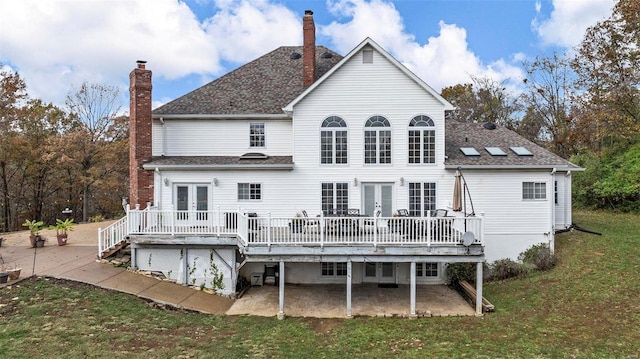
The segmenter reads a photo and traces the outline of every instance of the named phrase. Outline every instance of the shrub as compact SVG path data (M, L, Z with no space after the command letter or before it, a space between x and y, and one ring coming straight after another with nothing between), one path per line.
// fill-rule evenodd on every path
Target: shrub
M88 219L89 222L92 223L96 223L104 221L105 219L102 215L98 214L98 215L93 216Z
M475 281L476 271L476 263L451 263L446 267L446 272L447 278L449 283L453 284L457 284L461 281Z
M528 273L526 267L510 259L507 258L494 261L490 267L490 280L500 280L517 277Z
M542 271L548 270L552 268L555 264L555 256L551 252L548 244L544 243L539 243L541 244L536 244L519 254L518 259L520 261L526 265L532 266Z

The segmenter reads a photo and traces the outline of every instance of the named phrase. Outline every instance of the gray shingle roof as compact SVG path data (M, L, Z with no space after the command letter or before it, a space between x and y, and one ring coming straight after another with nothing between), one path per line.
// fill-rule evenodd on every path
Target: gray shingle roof
M483 124L473 123L464 123L446 119L445 133L446 137L445 144L445 166L480 166L529 167L568 168L577 170L581 169L572 163L524 138L516 133L506 128L497 125L495 129L486 129ZM531 152L533 156L518 156L509 147L525 147ZM507 156L492 156L484 147L499 147L505 152ZM479 152L480 156L467 156L459 149L463 147L473 147Z
M243 168L243 167L255 169L260 167L271 168L293 168L293 156L269 156L263 159L242 159L237 156L157 156L143 166L150 169L156 167L160 168L177 167L186 167L201 168L205 167L220 168Z
M297 58L291 54L302 54L302 46L286 46L280 47L193 91L166 104L159 107L153 111L153 115L183 115L187 114L210 115L245 114L283 114L282 108L298 96L304 90L302 77L303 73L303 57ZM340 61L343 57L323 46L316 46L316 79L320 77Z

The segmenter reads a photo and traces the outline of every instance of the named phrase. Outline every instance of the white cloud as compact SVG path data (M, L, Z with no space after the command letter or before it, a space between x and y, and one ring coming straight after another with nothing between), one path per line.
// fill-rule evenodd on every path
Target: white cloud
M544 45L554 45L569 48L573 47L579 44L582 40L586 29L599 21L603 20L609 16L616 0L553 0L553 9L548 19L539 20L537 16L532 22L532 27L539 37ZM537 3L536 8L538 15L540 12L539 3Z
M209 4L203 1L199 4L216 7L215 15L201 23L185 2L174 0L129 0L109 1L31 0L3 1L0 16L0 62L10 63L27 83L29 95L61 106L71 86L86 81L112 84L117 86L126 93L128 86L128 75L138 59L147 60L156 77L173 80L197 73L207 79L225 72L221 61L243 62L273 49L279 45L290 43L294 45L301 42L300 21L287 9L280 5L274 5L265 0L253 1L235 1L225 0Z
M405 32L403 20L393 3L379 0L366 1L362 0L337 0L328 4L334 15L348 18L347 22L341 23L335 21L328 25L320 28L321 33L331 38L338 51L347 52L366 37L370 37L388 51L401 62L438 91L442 88L460 83L470 83L470 76L489 77L497 81L510 80L519 80L522 76L522 69L500 58L491 63L483 64L468 46L466 30L454 24L447 24L443 21L439 22L440 30L438 35L430 38L423 44L412 35Z

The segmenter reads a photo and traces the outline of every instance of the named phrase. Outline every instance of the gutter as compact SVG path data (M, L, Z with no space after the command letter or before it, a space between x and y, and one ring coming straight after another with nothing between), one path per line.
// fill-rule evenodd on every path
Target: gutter
M446 164L445 169L451 170L455 170L461 168L467 170L474 170L472 169L481 170L524 170L522 169L540 170L544 169L546 170L573 171L583 171L586 169L579 167L574 167L554 165L462 165L458 164L456 165Z
M144 170L155 170L156 168L162 170L177 170L188 171L211 170L294 170L294 164L247 164L241 165L235 164L215 165L217 164L201 165L161 165L150 163L142 165Z
M243 119L270 120L290 120L292 116L285 114L152 114L152 119L159 119L163 121L168 119L173 120L185 119L208 120L239 120Z

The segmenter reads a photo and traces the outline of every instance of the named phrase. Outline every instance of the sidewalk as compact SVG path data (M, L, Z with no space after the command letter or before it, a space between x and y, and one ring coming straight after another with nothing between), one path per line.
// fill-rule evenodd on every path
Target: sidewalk
M76 230L69 233L68 245L58 247L54 231L44 230L42 234L47 240L45 247L35 249L30 247L28 230L7 234L0 234L4 239L0 250L5 266L11 267L15 266L22 267L21 279L32 275L48 276L82 282L131 294L160 303L211 314L224 314L235 301L231 299L209 294L192 288L131 272L108 263L101 263L97 256L97 228L104 228L113 222L76 225ZM11 281L5 284L0 284L0 288L12 284L17 281Z

